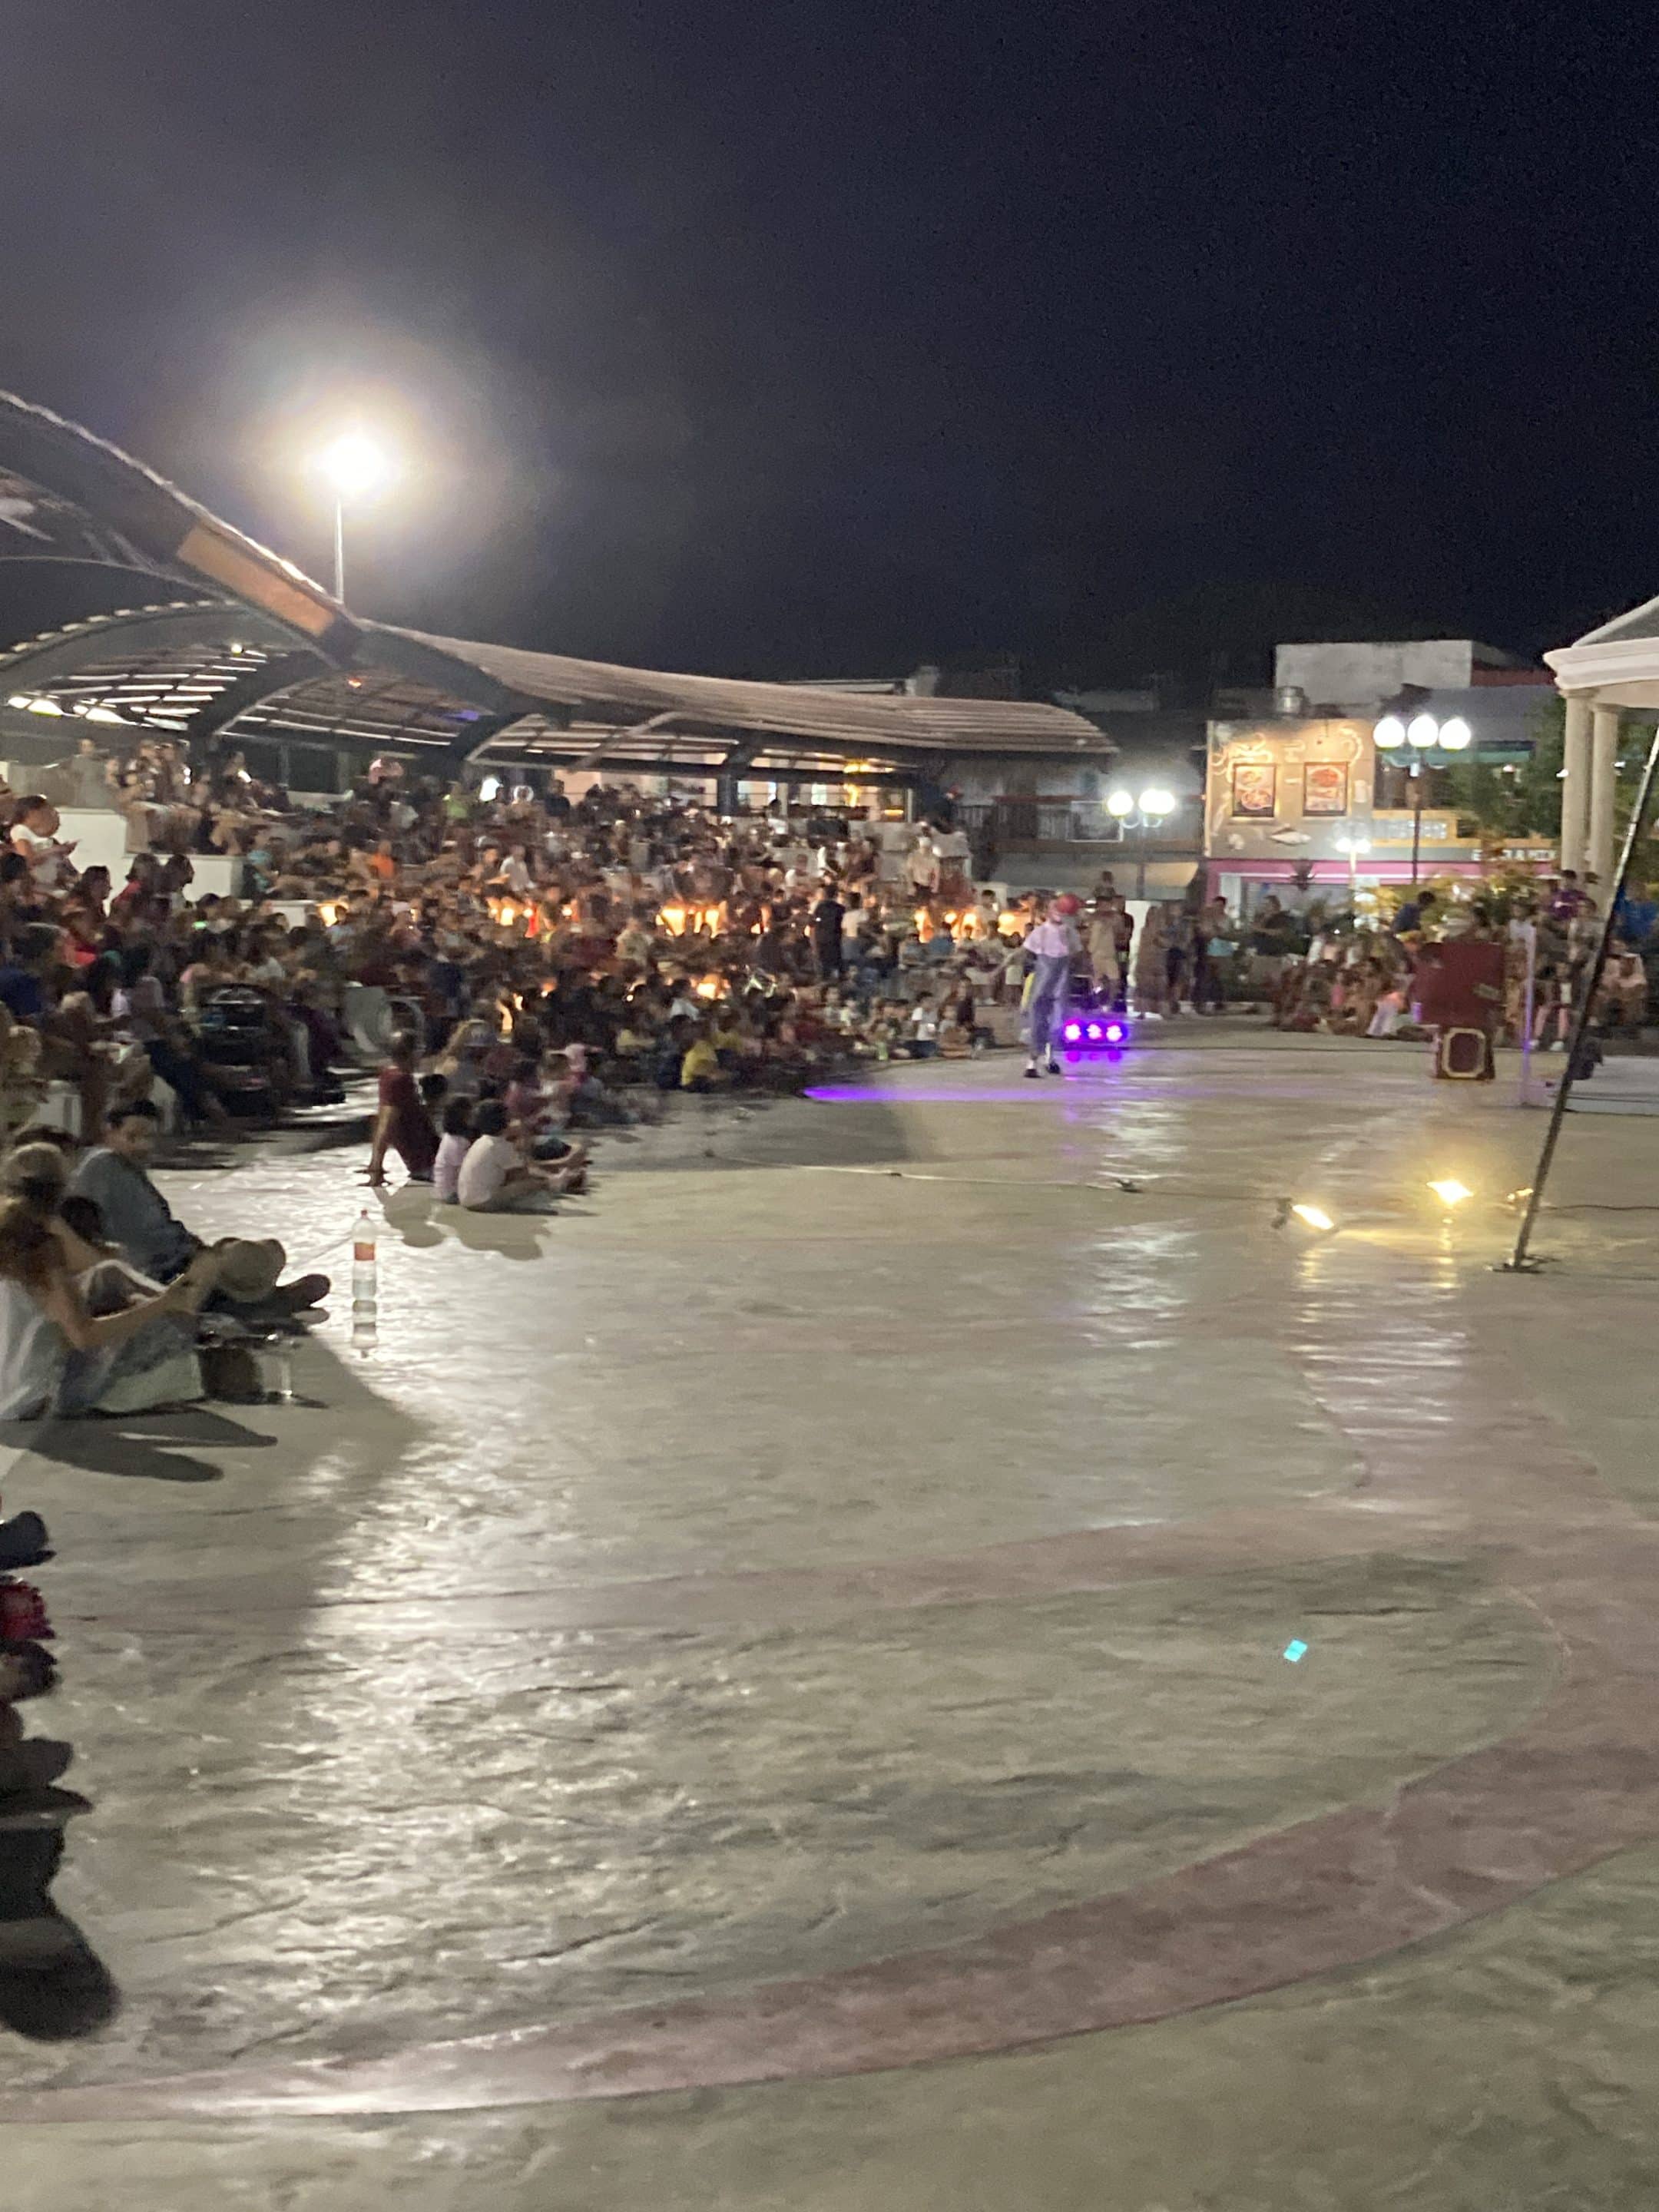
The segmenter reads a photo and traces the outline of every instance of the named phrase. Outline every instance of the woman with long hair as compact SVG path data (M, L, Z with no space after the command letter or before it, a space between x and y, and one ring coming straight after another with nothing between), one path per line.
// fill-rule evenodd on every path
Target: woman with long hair
M0 1420L88 1413L115 1393L125 1412L200 1394L199 1382L191 1389L181 1355L189 1354L195 1334L191 1320L212 1286L218 1260L212 1253L201 1255L177 1280L161 1291L143 1291L116 1310L94 1315L77 1273L77 1266L95 1256L58 1217L67 1176L61 1152L46 1143L19 1146L0 1169Z

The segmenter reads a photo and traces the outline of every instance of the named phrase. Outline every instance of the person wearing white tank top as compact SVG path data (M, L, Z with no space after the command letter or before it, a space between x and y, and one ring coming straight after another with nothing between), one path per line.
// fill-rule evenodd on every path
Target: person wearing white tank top
M67 1177L63 1156L50 1144L21 1146L5 1161L0 1191L0 1419L11 1420L90 1412L119 1384L122 1407L134 1410L133 1384L140 1376L156 1376L159 1403L181 1395L176 1357L194 1343L193 1316L211 1289L217 1262L205 1253L168 1287L134 1297L118 1311L94 1315L89 1310L70 1256L75 1241L56 1216Z

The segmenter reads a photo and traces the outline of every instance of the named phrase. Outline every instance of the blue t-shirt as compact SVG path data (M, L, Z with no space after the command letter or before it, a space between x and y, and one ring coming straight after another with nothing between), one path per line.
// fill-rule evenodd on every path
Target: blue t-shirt
M40 1018L46 1013L46 1004L39 979L25 969L9 963L0 966L0 1001L16 1019L29 1020Z

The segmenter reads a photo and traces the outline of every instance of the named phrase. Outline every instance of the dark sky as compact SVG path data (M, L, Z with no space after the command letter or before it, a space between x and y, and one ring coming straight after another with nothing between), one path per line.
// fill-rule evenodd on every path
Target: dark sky
M8 210L0 382L118 440L233 520L322 574L327 529L303 455L337 420L385 426L407 457L405 479L354 528L352 599L366 612L456 631L660 665L799 674L900 671L922 657L1014 652L1078 672L1160 650L1159 623L1125 620L1171 604L1227 643L1351 601L1385 619L1534 647L1659 588L1658 37L1634 7L1401 0L1386 6L842 0L0 0L0 172Z

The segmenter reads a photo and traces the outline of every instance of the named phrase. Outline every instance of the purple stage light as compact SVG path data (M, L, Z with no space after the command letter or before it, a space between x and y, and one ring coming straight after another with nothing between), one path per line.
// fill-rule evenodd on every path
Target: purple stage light
M1103 1033L1099 1024L1089 1024L1086 1035L1091 1042L1097 1042L1101 1039Z
M1075 1022L1066 1024L1063 1033L1065 1040L1069 1042L1078 1042L1083 1035L1082 1026Z
M1107 1042L1120 1046L1127 1040L1127 1031L1126 1025L1120 1022L1115 1021L1107 1024L1104 1034Z

